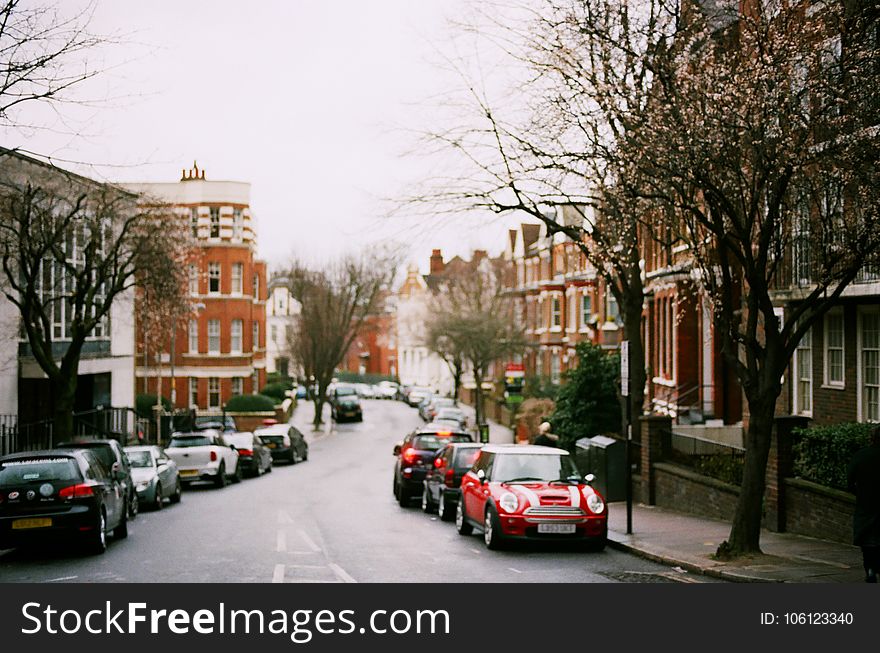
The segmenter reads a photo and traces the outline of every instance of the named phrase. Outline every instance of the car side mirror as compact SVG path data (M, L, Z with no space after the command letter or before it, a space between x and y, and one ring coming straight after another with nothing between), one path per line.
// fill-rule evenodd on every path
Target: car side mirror
M236 447L234 446L236 445L229 445L229 448L233 450L233 451L237 451Z
M477 471L476 475L479 480L481 484L485 484L487 479L486 480L486 475L484 470L481 469Z
M399 443L394 446L393 451L393 455L395 456L399 456L401 451L401 443L400 445Z
M589 473L584 476L584 479L588 485L593 484L591 483L595 480L595 476L591 473Z

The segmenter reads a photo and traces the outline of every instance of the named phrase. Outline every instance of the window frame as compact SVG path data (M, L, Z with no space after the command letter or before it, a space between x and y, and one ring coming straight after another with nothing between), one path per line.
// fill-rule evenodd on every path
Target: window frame
M846 378L846 349L845 318L842 308L836 308L830 310L825 316L823 320L823 386L838 389L844 389ZM830 344L830 335L829 320L839 318L840 322L840 347L833 347ZM831 375L830 354L832 349L840 351L840 379L833 379Z

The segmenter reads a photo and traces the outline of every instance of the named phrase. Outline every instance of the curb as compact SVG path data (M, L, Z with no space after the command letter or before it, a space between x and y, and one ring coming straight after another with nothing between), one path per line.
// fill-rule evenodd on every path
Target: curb
M720 569L706 568L694 563L655 553L609 538L607 540L608 546L616 550L630 553L651 561L663 564L677 566L689 572L739 583L780 583L786 581L767 579Z

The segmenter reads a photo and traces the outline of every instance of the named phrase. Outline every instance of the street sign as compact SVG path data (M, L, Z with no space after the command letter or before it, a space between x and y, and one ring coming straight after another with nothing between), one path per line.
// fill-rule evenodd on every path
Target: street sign
M621 381L621 395L625 397L629 396L629 340L621 341L620 351Z

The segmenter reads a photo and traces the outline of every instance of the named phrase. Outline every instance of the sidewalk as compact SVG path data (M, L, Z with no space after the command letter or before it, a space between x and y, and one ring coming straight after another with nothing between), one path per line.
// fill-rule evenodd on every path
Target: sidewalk
M653 506L634 504L632 512L632 535L626 535L626 505L623 501L609 504L609 546L666 564L677 566L687 571L739 582L852 583L863 583L864 579L860 549L854 546L785 533L778 533L762 530L761 543L763 554L731 562L716 561L711 558L720 543L728 538L730 527L729 523L679 513Z
M489 425L489 440L490 444L511 444L515 443L515 435L513 430L503 425L492 420L486 420ZM467 415L469 422L469 426L473 427L475 424L475 409L462 401L458 401L458 407Z

